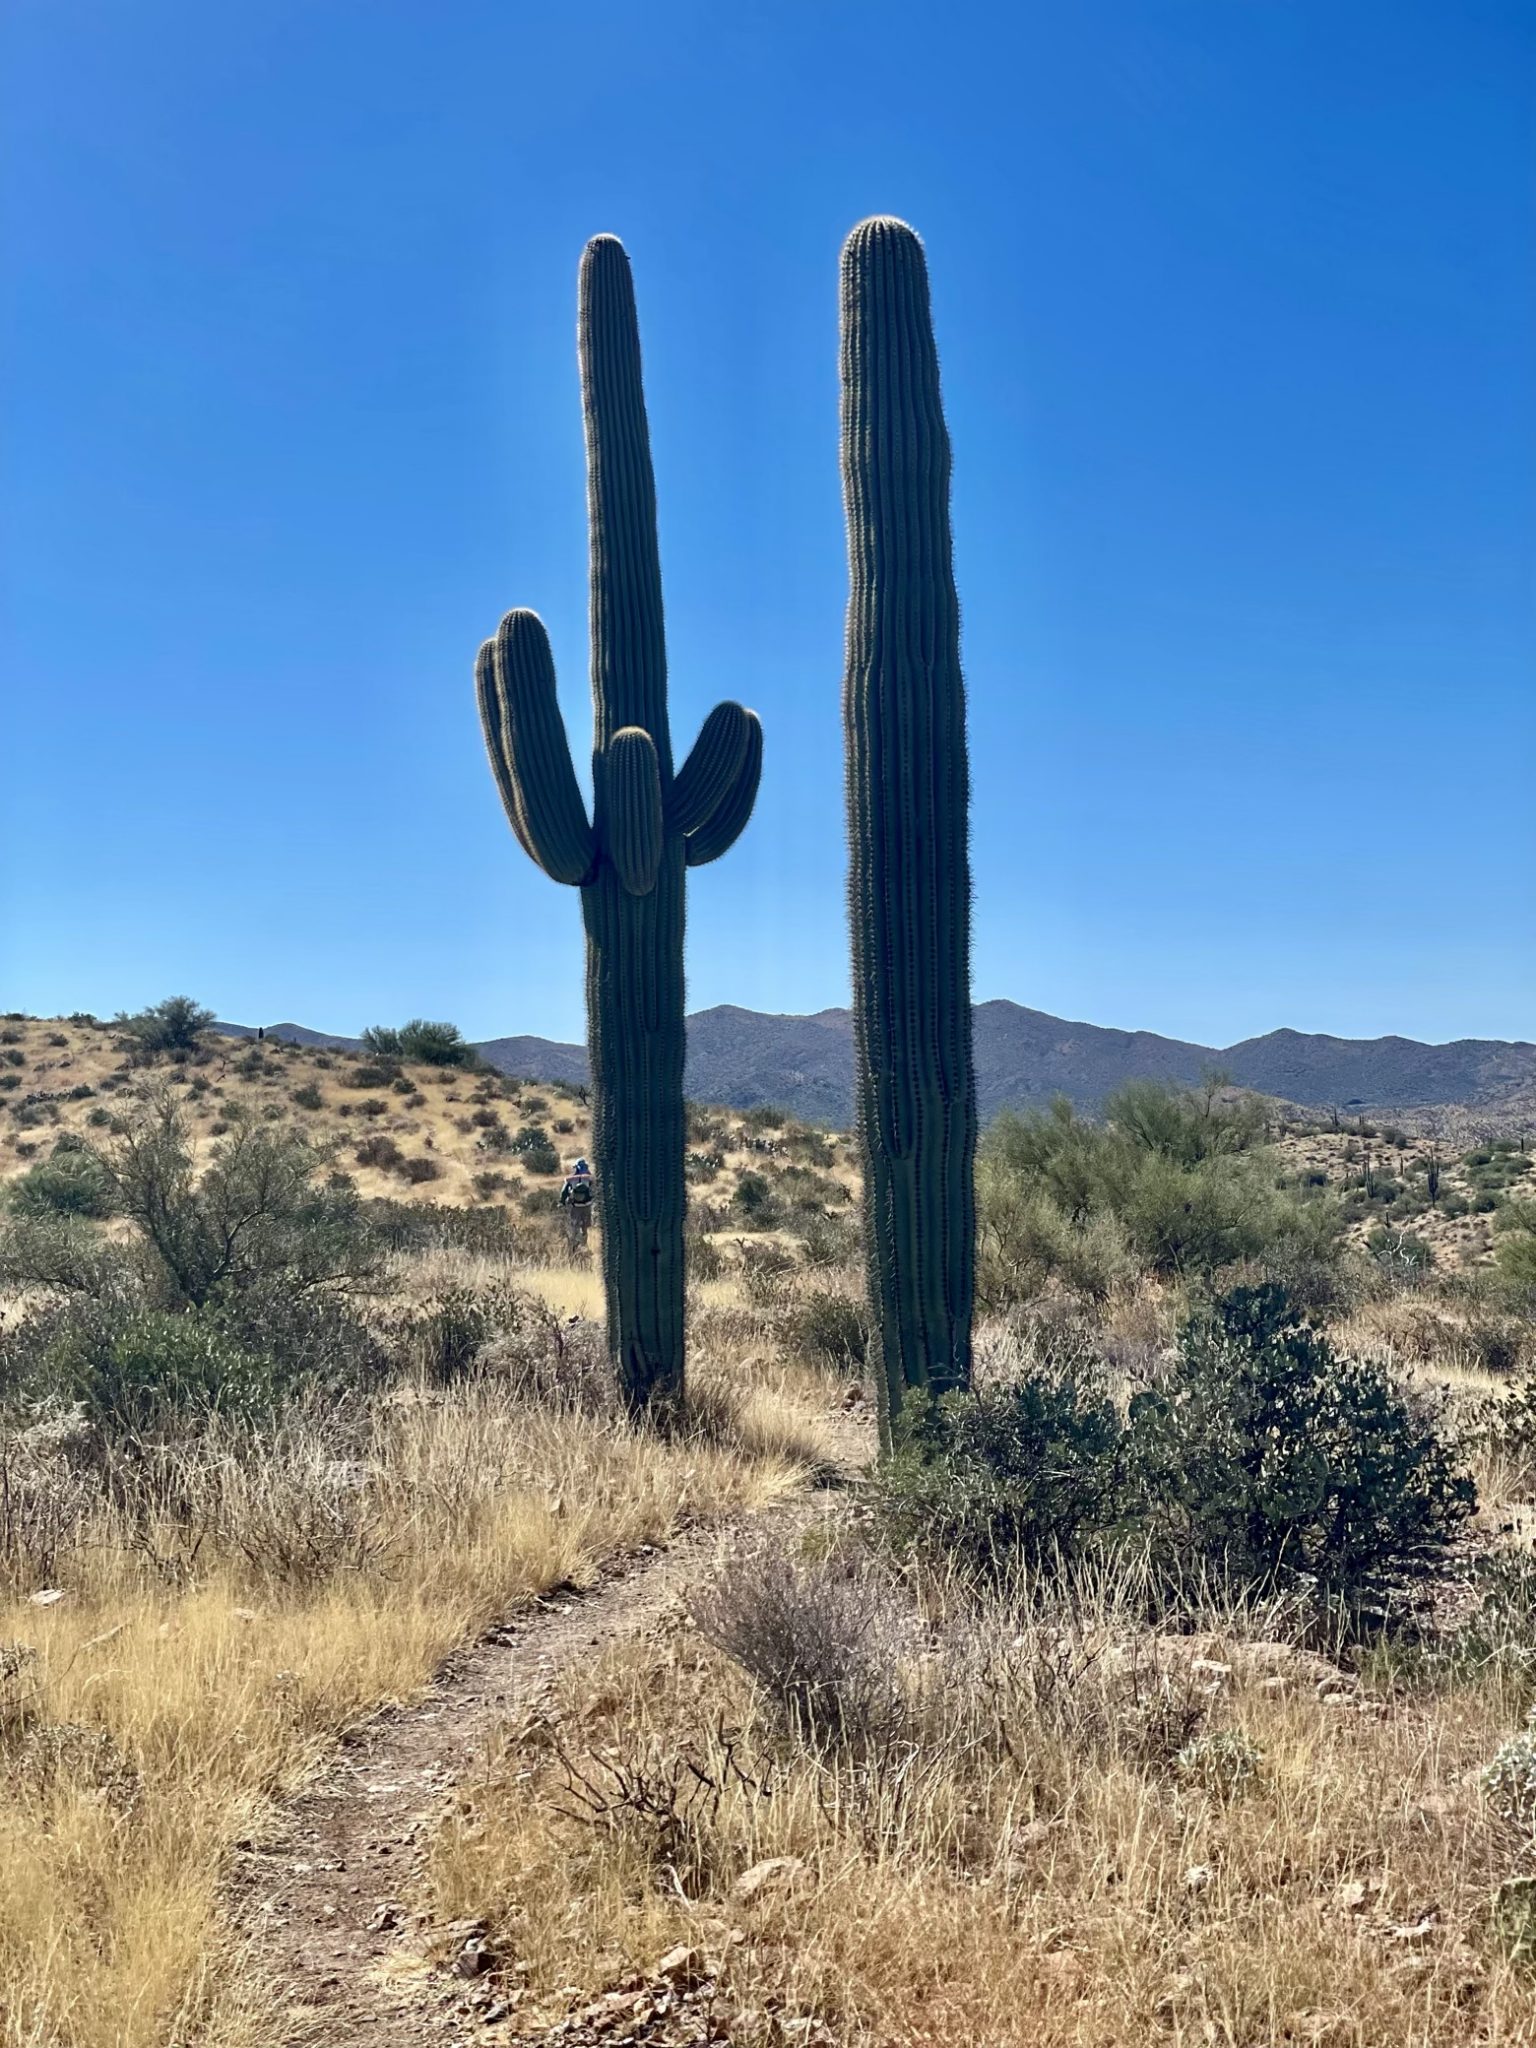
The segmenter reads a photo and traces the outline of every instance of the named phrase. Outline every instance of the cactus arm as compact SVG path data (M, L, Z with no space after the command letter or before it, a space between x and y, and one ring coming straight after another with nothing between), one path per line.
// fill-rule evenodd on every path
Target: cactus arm
M649 734L638 728L626 727L615 734L601 760L606 848L622 887L632 896L646 896L654 888L663 847L664 822L657 751Z
M654 479L643 390L640 343L632 274L624 246L610 234L589 241L580 268L578 334L588 466L592 673L595 751L602 751L620 728L637 727L650 734L655 744L664 793L671 785L672 767L667 708L665 641Z
M477 690L485 739L495 779L516 838L538 865L555 881L575 885L589 880L597 859L596 839L587 818L559 710L552 657L543 623L530 610L508 612L494 641L483 644L477 664Z
M735 702L728 701L716 706L706 719L691 750L675 780L667 806L668 827L687 836L705 823L713 814L736 781L749 748L751 715Z
M726 785L712 811L685 838L686 862L689 867L701 866L721 856L734 844L751 816L761 776L763 744L762 726L755 713L743 711L745 747L732 780Z

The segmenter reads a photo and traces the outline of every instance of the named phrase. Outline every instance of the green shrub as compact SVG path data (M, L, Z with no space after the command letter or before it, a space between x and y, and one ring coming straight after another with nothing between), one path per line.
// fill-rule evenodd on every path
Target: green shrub
M318 1085L312 1082L305 1082L294 1090L292 1099L296 1106L310 1112L317 1111L323 1107L324 1098Z
M1536 1729L1528 1728L1503 1744L1480 1775L1480 1785L1486 1802L1499 1817L1527 1834L1536 1833Z
M743 1114L743 1126L750 1133L760 1133L782 1129L789 1120L788 1112L774 1105L764 1104L755 1106Z
M354 1064L342 1077L343 1086L359 1090L391 1086L397 1071L391 1066L365 1061Z
M402 1149L394 1139L383 1133L375 1133L360 1142L355 1150L354 1157L359 1166L393 1172L401 1168L405 1159Z
M1091 1213L1075 1221L1044 1192L1034 1189L984 1155L978 1179L979 1209L977 1289L984 1306L996 1308L1035 1297L1054 1279L1085 1299L1101 1302L1142 1269L1121 1220L1107 1212Z
M527 1171L537 1176L552 1176L560 1171L561 1162L547 1130L539 1123L524 1123L510 1143L509 1150L521 1158Z
M193 1413L270 1414L284 1388L281 1361L246 1349L211 1312L168 1313L143 1306L120 1311L105 1309L76 1317L62 1332L49 1360L55 1386L82 1405L87 1419L109 1435L144 1435Z
M400 1028L371 1027L362 1034L363 1049L374 1054L441 1067L476 1068L481 1064L480 1057L463 1038L459 1028L451 1023L412 1019Z
M999 1117L984 1142L979 1179L981 1289L994 1306L1030 1296L1052 1280L1099 1300L1137 1270L1188 1277L1205 1276L1243 1260L1314 1266L1340 1257L1340 1212L1327 1198L1277 1187L1263 1105L1249 1097L1230 1098L1214 1084L1197 1093L1137 1082L1108 1098L1102 1123L1090 1123L1063 1100L1041 1115Z
M853 1375L861 1374L866 1366L871 1333L867 1310L862 1302L835 1290L817 1290L804 1294L789 1318L787 1334L793 1348L813 1361Z
M115 1025L126 1034L138 1056L150 1060L160 1054L188 1054L196 1049L206 1031L214 1022L214 1013L185 996L174 996L135 1014L119 1013Z
M1528 1202L1510 1202L1501 1210L1495 1225L1498 1237L1494 1253L1494 1265L1500 1291L1512 1304L1529 1312L1536 1307L1536 1205Z
M761 1230L775 1228L782 1214L782 1206L772 1183L761 1173L750 1170L741 1176L732 1198L734 1206L750 1228Z
M921 1550L988 1577L1007 1577L1021 1565L1035 1567L1069 1561L1117 1524L1124 1509L1124 1430L1107 1390L1066 1377L1031 1373L1013 1386L947 1396L936 1405L911 1396L904 1406L898 1450L876 1473L871 1495L877 1528L898 1552Z
M1131 1467L1138 1517L1160 1562L1177 1575L1217 1569L1246 1584L1307 1583L1323 1601L1353 1608L1383 1600L1395 1584L1437 1566L1476 1504L1474 1489L1433 1427L1378 1365L1337 1356L1324 1340L1298 1319L1282 1289L1268 1286L1235 1290L1183 1328L1177 1358L1164 1385L1133 1397L1129 1419Z
M9 1190L8 1205L14 1215L33 1218L55 1215L103 1219L115 1213L115 1189L98 1156L79 1144L61 1140L48 1160L36 1164L14 1182Z
M1438 1566L1476 1504L1474 1490L1427 1414L1419 1412L1378 1366L1338 1357L1298 1316L1280 1288L1267 1285L1232 1291L1184 1324L1176 1358L1161 1384L1135 1394L1123 1418L1092 1364L1029 1373L1016 1383L916 1407L895 1455L873 1481L876 1523L899 1549L924 1549L990 1575L1069 1560L1091 1546L1128 1540L1145 1553L1165 1593L1218 1576L1248 1589L1309 1592L1320 1608L1356 1620Z

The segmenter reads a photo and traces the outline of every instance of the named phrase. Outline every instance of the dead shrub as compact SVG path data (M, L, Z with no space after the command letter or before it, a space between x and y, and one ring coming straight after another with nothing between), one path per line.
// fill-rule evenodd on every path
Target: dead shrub
M888 1581L863 1559L795 1560L777 1548L764 1545L740 1548L690 1604L694 1622L706 1639L739 1664L774 1703L797 1736L814 1748L875 1755L888 1751L911 1732L911 1714L901 1675L902 1654L913 1638L913 1616Z

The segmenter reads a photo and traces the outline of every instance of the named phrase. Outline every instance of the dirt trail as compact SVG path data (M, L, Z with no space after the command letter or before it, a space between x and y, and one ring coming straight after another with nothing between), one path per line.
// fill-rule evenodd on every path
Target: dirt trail
M425 1968L405 1926L404 1912L435 1816L503 1717L527 1708L563 1670L655 1625L707 1569L730 1530L717 1528L688 1533L671 1545L620 1560L585 1594L566 1590L534 1603L449 1663L422 1701L382 1713L344 1740L330 1763L256 1843L242 1846L234 1885L236 1917L254 1970L278 1988L282 2023L263 2048L418 2048L484 2039L484 2015L466 2006L469 1983L449 1967ZM750 1518L790 1531L839 1511L838 1493L820 1489Z

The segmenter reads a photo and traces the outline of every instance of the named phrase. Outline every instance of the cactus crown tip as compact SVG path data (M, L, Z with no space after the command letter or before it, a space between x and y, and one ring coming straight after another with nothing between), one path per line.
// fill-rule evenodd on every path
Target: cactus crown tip
M845 243L845 253L851 253L868 244L876 242L908 242L921 249L921 239L909 223L894 215L873 215L859 222L850 232Z

